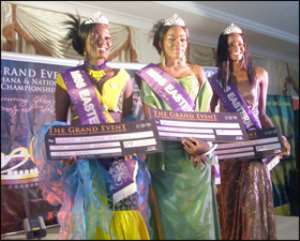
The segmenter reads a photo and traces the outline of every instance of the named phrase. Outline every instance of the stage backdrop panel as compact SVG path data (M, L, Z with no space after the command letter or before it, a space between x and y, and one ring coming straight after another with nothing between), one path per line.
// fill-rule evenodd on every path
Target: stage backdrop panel
M58 207L52 207L45 201L41 197L40 191L38 187L38 172L29 155L29 146L31 138L39 127L46 121L54 120L55 116L54 111L54 102L55 80L57 72L70 67L76 65L78 61L66 61L50 58L35 56L20 55L3 52L1 54L1 221L1 233L13 232L23 229L23 219L28 216L27 210L33 216L43 214L46 223L54 221L55 211ZM29 199L28 203L24 198L28 195Z

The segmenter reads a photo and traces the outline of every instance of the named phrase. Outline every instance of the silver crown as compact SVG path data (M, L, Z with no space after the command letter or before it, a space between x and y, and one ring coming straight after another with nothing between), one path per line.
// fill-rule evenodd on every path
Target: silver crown
M84 21L84 24L94 24L92 23L99 24L104 24L108 25L109 23L109 21L107 17L105 16L100 12L96 12L94 15Z
M224 35L228 35L234 33L236 33L241 34L242 32L241 28L236 25L233 23L232 23L224 29L223 33Z
M185 27L185 23L182 18L181 18L176 14L174 14L174 15L166 19L165 18L164 25L165 26L171 26L173 25Z

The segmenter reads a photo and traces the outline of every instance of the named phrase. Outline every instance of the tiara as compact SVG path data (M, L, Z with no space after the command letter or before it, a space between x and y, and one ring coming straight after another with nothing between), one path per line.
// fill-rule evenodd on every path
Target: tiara
M100 12L98 12L96 13L92 16L84 21L84 24L104 24L108 25L109 23L109 21L107 17L101 14L103 13Z
M175 25L185 27L185 23L182 18L181 18L176 14L172 15L174 16L168 18L164 20L164 26L170 26Z
M228 35L234 33L236 33L241 34L242 32L241 28L236 25L233 23L232 23L224 29L223 33L224 35Z

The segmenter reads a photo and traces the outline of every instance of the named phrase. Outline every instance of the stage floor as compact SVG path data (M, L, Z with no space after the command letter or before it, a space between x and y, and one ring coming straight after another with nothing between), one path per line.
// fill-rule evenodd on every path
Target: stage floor
M278 240L299 240L299 217L297 216L276 216L277 228L277 236ZM44 240L57 240L58 228L58 226L47 229L47 236L41 239ZM20 233L20 234L9 235L5 235L0 238L3 240L26 240L26 238L24 233Z

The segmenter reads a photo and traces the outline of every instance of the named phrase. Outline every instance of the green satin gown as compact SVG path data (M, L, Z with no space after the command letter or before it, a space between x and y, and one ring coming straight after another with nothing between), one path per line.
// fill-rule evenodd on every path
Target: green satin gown
M220 239L220 231L217 208L215 185L211 175L211 168L212 158L208 161L210 165L194 168L194 167L188 155L184 150L180 142L163 142L164 153L147 155L147 163L151 172L152 186L156 199L151 198L152 214L152 238L159 239L179 239L183 240L192 239L209 239L213 240ZM196 77L191 75L177 80L191 97L196 105L196 111L205 112L209 112L209 106L212 95L212 90L207 80L200 88ZM142 98L145 105L162 110L171 111L170 106L155 94L143 80L142 85ZM160 230L158 232L157 224Z

